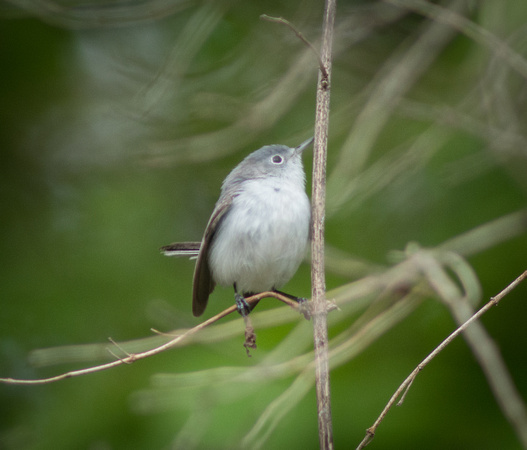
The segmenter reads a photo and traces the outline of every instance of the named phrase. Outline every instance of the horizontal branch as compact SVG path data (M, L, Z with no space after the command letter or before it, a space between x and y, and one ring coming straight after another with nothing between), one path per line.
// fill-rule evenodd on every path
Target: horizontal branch
M135 362L161 353L176 346L201 330L211 325L230 314L237 311L235 304L218 314L181 334L176 336L166 343L149 350L137 353L129 353L124 357L111 362L87 368L67 372L53 377L38 379L26 379L0 378L0 383L23 385L36 385L52 383L66 379L103 371L125 364L131 364ZM246 300L249 305L256 303L265 298L274 298L283 302L302 313L307 317L309 313L306 309L306 305L300 304L293 300L279 293L270 291L257 294L247 298ZM121 348L112 340L110 341L119 348Z

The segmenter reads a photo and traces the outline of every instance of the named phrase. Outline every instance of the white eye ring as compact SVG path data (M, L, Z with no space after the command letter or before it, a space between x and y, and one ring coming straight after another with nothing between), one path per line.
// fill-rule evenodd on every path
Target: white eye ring
M277 165L282 164L284 160L283 157L277 154L273 156L272 155L271 161L272 163Z

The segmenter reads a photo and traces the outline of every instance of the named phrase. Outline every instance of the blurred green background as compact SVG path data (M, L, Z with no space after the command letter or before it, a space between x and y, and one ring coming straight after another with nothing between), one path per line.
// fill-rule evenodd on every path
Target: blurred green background
M259 20L261 14L287 17L317 46L321 31L322 3L315 1L218 1L82 2L61 0L54 2L0 2L0 135L1 263L0 377L40 378L110 360L112 356L91 357L85 346L32 353L34 349L140 339L152 336L151 328L167 331L199 324L189 311L193 261L166 259L158 253L159 246L175 241L200 239L224 177L249 152L271 142L295 146L313 133L317 61L288 28ZM527 138L526 134L527 2L435 1L457 15L430 19L437 11L426 2L410 2L421 12L396 5L402 2L350 1L339 2L335 35L328 162L327 288L341 303L342 311L331 313L333 346L351 336L358 317L363 324L398 302L374 291L353 299L350 291L371 276L384 276L410 242L432 249L473 229L504 217L500 226L469 237L467 246L449 246L467 259L474 272L472 295L481 302L496 294L526 269ZM318 449L316 401L311 379L290 362L311 349L310 324L272 300L262 302L254 314L259 346L248 359L243 348L243 324L237 317L201 342L113 370L42 386L0 386L0 449L102 449L235 448ZM513 449L522 447L513 427L504 417L471 350L460 337L419 375L402 406L389 412L370 448L387 449ZM418 300L379 339L350 341L353 354L333 364L332 379L334 433L336 448L355 448L400 383L456 326L447 308L426 284ZM520 395L527 398L527 336L525 326L527 285L521 285L481 320L499 347ZM309 266L304 264L285 291L309 297ZM209 317L232 304L232 290L217 288L205 316ZM410 281L399 286L402 296L415 285ZM258 440L247 436L259 422ZM445 271L459 288L455 269ZM280 362L286 369L278 375L271 370ZM305 158L309 190L311 161ZM263 325L265 317L279 326Z

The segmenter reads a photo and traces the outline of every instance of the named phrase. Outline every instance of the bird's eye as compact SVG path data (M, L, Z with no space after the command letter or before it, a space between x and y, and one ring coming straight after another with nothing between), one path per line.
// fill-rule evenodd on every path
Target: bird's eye
M282 156L278 155L274 155L271 160L273 164L282 164L283 160Z

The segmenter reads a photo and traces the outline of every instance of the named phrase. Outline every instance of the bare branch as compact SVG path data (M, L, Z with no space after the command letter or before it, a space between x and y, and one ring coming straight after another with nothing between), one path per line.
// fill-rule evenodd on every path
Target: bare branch
M119 357L112 352L111 353L118 359L111 362L83 369L71 371L55 376L47 378L30 380L7 378L0 378L0 383L11 384L38 385L52 383L57 381L98 372L113 368L125 364L130 364L142 359L161 353L166 350L173 348L199 331L211 325L237 310L235 305L234 305L198 325L175 337L164 344L149 350L138 353L126 353L111 337L110 340L116 347L121 349L127 356L123 358ZM262 299L272 297L281 301L304 314L303 306L287 297L276 292L268 291L247 298L246 300L249 305L256 303ZM245 345L247 347L252 345Z
M509 293L523 281L527 278L527 271L525 271L507 287L494 297L469 319L460 326L452 333L423 360L411 373L403 382L392 396L387 404L377 419L371 427L367 429L366 435L357 448L357 450L362 449L372 440L375 435L376 430L391 408L396 403L398 398L402 396L401 400L396 405L400 405L404 399L408 390L419 372L433 359L449 344L470 325L477 320L490 309L495 306Z
M305 43L314 53L318 60L320 69L322 73L322 78L327 84L329 78L328 72L324 63L318 51L303 35L292 23L285 19L281 17L274 17L263 14L260 17L260 19L271 22L278 23L285 25L291 29L301 41Z
M334 448L331 410L328 329L327 322L327 310L325 294L325 280L324 225L326 210L325 206L326 198L326 171L327 149L329 122L330 84L332 61L332 49L334 25L336 10L336 0L326 0L324 15L321 62L323 67L320 71L317 89L313 166L312 209L312 264L311 271L312 285L314 342L315 360L315 379L317 398L319 436L320 449L326 450Z

